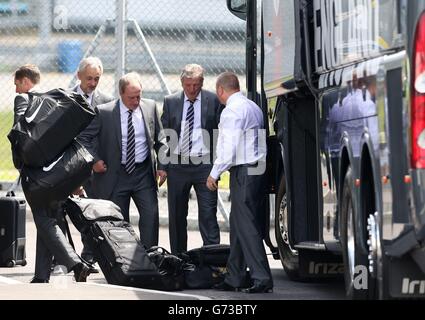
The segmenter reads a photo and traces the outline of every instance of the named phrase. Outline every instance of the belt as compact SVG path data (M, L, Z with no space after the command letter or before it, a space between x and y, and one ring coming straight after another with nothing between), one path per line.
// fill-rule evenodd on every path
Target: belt
M197 164L195 165L201 164L206 160L210 161L210 155L198 156L186 156L178 155L178 163L181 164Z
M258 166L258 162L254 162L256 163L246 164L242 164L234 166L232 167L235 168L250 167L256 167Z
M135 167L139 167L146 164L148 162L149 158L148 156L143 162L137 162L135 163ZM127 165L125 164L121 164L121 166L125 167Z

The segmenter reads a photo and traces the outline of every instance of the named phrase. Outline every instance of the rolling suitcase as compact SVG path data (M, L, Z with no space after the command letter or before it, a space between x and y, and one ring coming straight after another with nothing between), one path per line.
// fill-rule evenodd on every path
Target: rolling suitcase
M20 265L24 266L27 264L26 260L25 247L26 237L25 239L26 230L25 226L26 220L26 201L22 198L16 197L13 191L9 191L5 197L0 197L0 266L5 267L12 267L16 265Z
M180 290L184 287L183 269L180 273L169 273L165 270L161 270L150 258L144 246L138 238L131 225L124 221L95 221L89 231L89 241L95 257L108 283L119 285L169 291Z
M123 220L119 207L110 201L81 198L69 198L64 204L64 210L78 230L88 236L88 244L108 283L118 285L171 291L182 289L184 284L183 271L178 268L169 268L171 260L183 264L182 259L160 252L164 259L158 255L151 259L149 255L153 253L146 250L131 225Z

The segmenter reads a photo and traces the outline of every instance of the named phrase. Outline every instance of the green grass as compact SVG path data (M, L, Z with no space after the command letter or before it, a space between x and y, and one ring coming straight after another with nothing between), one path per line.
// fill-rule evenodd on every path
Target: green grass
M0 114L0 181L11 181L15 180L18 176L18 171L14 167L12 159L10 144L9 140L7 139L7 135L10 131L13 121L13 111L2 111Z
M229 189L229 183L230 177L229 172L224 172L221 176L219 183L219 188L222 189Z

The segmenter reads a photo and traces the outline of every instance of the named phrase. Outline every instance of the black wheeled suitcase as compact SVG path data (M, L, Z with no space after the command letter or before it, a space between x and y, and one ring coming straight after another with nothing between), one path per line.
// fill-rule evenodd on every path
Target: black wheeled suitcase
M12 267L16 265L20 265L25 266L26 264L25 244L26 240L25 236L26 232L25 224L26 222L26 202L24 198L15 197L13 192L9 192L6 197L0 197L0 266L5 267Z
M68 215L75 226L82 233L87 235L88 243L108 283L118 285L171 291L182 289L184 284L183 270L176 267L176 259L180 260L183 266L183 261L176 257L164 253L151 258L153 252L146 250L145 246L140 242L139 238L130 224L124 221L119 207L110 201L81 198L68 198L64 205L64 212ZM170 260L175 263L170 268Z
M130 224L124 221L96 221L91 227L89 233L89 241L95 257L108 283L119 285L169 291L181 290L184 285L183 271L179 274L169 274L164 270L159 269L157 265L150 259L148 253Z

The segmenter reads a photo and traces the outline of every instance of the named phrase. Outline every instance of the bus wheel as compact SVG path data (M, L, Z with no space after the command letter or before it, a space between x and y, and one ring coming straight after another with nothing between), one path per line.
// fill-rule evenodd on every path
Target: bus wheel
M342 193L341 208L341 238L344 268L344 278L347 297L354 299L365 299L367 296L368 283L367 261L364 261L365 257L360 252L360 248L357 240L356 239L356 207L354 204L355 199L354 184L351 167L349 167L345 176Z
M276 239L278 246L279 253L281 262L288 277L292 280L300 280L299 267L298 252L292 248L291 248L289 240L288 219L288 209L287 205L286 184L285 177L283 176L280 183L279 189L276 200L275 215L275 229Z

